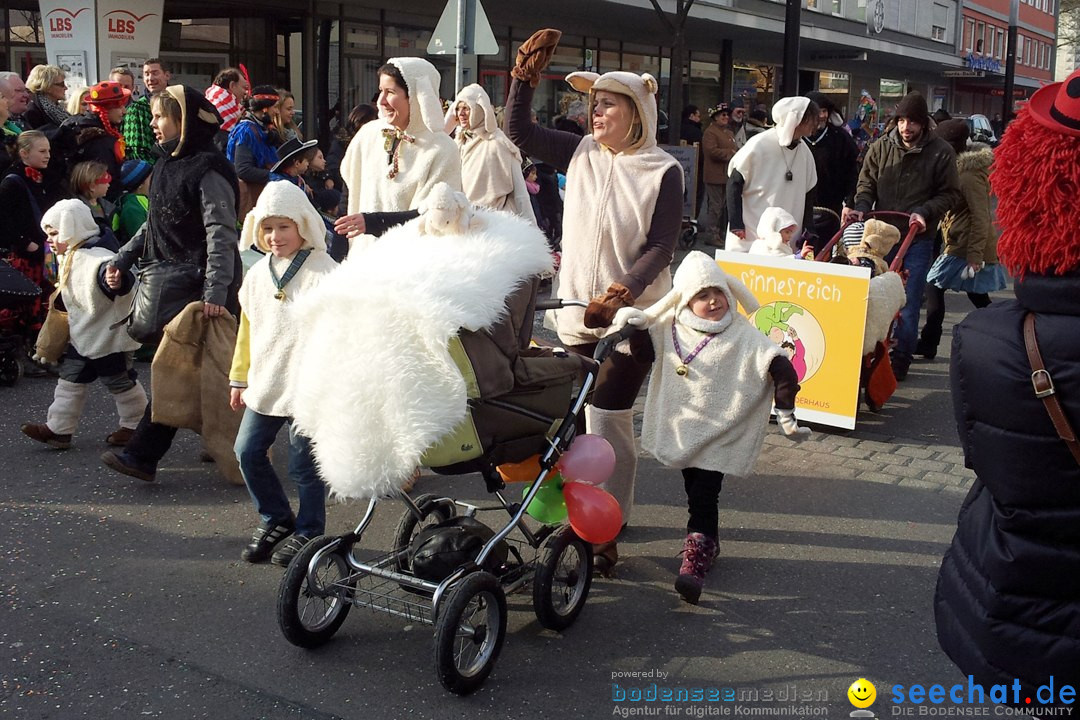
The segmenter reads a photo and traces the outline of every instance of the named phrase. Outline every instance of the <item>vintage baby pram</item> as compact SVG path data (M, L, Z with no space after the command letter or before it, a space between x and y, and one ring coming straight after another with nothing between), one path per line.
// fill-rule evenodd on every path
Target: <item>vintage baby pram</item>
M884 340L876 342L873 350L863 355L860 379L860 389L864 400L869 410L878 413L896 389L897 382L892 370L889 358L889 351L892 341L892 330L899 318L899 311L893 317ZM901 278L906 282L906 273L901 272L904 257L919 231L917 226L910 224L889 266L889 270L900 274ZM816 261L830 261L842 254L842 247L838 246L847 225L843 225L815 257ZM864 214L864 219L875 218L893 222L908 221L911 216L907 213L894 211L872 211Z
M9 264L6 260L0 259L0 310L16 310L31 302L41 294L40 288ZM0 385L13 386L22 375L22 363L19 354L24 351L22 339L19 335L13 319L0 320Z
M507 621L506 594L531 588L535 612L542 626L560 631L573 624L583 607L591 585L592 548L567 525L539 525L524 515L577 430L575 423L593 387L600 363L611 353L618 336L601 341L593 359L528 347L534 311L586 303L554 300L536 303L537 268L530 268L529 280L499 295L499 305L509 311L479 330L455 332L446 344L409 343L410 351L426 356L447 350L468 392L467 416L419 456L419 463L441 474L480 473L497 502L485 507L434 494L410 495L407 484L347 496L367 499L367 508L355 529L345 535L320 537L308 543L290 564L279 586L278 615L280 630L291 643L306 648L318 647L333 637L354 605L435 627L434 657L438 678L449 691L463 695L477 689L491 672L504 640ZM404 230L398 238L385 237L359 260L351 257L341 271L365 275L367 284L380 282L372 266L384 259L390 272L418 252L407 244L420 241ZM433 290L460 280L457 269L470 262L473 255L440 238L424 246L425 263L402 271L402 283L432 267L439 274ZM360 543L376 512L395 497L405 504L389 548L374 554ZM536 455L534 480L523 498L516 485L507 490L496 465L526 461ZM357 453L362 463L339 470L341 486L373 466L362 462L372 454ZM476 519L478 511L506 511L508 518L487 528ZM348 280L341 292L355 300L369 285ZM385 314L434 305L428 300L385 309ZM307 419L319 458L318 412ZM551 265L543 236L537 238L544 265ZM366 419L354 417L337 424L364 428ZM441 397L415 401L424 408L434 407ZM333 293L312 303L324 307L334 302ZM353 312L352 332L365 313ZM319 398L333 403L340 392ZM320 459L328 484L335 484ZM318 406L322 416L335 412ZM379 372L368 366L355 372Z
M284 636L295 645L311 648L324 644L339 629L353 605L435 626L435 669L444 688L461 695L475 691L492 671L506 633L506 595L532 587L533 610L542 626L559 631L569 627L581 612L590 589L593 560L591 544L580 539L568 525L528 527L524 513L561 454L575 437L577 419L595 382L597 369L621 338L617 336L600 341L592 362L579 356L555 357L545 353L519 359L518 379L511 391L493 398L470 400L470 428L445 439L427 453L424 461L439 474L480 473L498 503L484 508L444 496L399 494L406 508L400 517L390 552L362 560L357 545L381 503L373 497L355 530L340 537L325 536L312 541L293 559L279 587L278 620ZM452 519L489 510L505 510L510 519L486 533L486 542L474 541L472 551L460 556L463 561L444 578L424 578L412 564L416 536L439 522L458 535L464 532ZM536 479L520 502L507 492L495 465L522 461L540 453ZM487 343L482 333L462 333L460 349L452 352L466 376L481 368L483 361L468 363L468 352ZM577 302L550 300L537 309L550 309ZM534 372L539 382L528 385L528 372Z

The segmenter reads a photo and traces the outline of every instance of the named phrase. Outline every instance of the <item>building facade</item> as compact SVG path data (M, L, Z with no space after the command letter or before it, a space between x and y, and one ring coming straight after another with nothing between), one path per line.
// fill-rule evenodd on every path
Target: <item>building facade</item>
M446 0L356 0L345 2L265 0L257 5L236 0L167 1L160 55L175 65L175 79L204 87L220 67L244 63L256 84L270 83L293 90L305 115L309 133L359 102L371 101L377 86L375 71L389 56L424 55ZM979 38L983 54L996 58L1009 0L981 0L978 6L966 0L803 0L798 87L801 92L820 88L851 115L872 96L883 119L898 99L913 88L926 94L932 107L986 111L993 97L987 78L950 78L947 73L967 70ZM481 82L497 102L506 94L515 48L538 27L558 27L565 35L537 95L537 110L542 120L561 111L568 92L562 77L575 69L648 71L657 77L664 97L670 82L672 38L648 0L548 0L538 3L515 0L487 0L485 10L499 44L499 54L469 58L467 82ZM685 100L703 107L737 96L749 105L771 106L781 88L785 0L695 0L683 30L688 56L684 71ZM4 33L0 66L25 72L45 57L36 2L0 0ZM1043 7L1057 0L1025 0L1020 23L1025 41L1024 64L1018 63L1018 87L1034 90L1053 57L1054 12ZM426 56L444 73L443 96L453 95L453 55ZM676 0L660 0L672 18Z

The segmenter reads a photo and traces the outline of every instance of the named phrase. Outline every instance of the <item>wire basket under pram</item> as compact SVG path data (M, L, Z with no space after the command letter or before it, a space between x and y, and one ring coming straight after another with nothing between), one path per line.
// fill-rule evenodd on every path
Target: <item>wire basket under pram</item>
M507 595L532 587L533 610L542 626L559 631L571 626L582 610L590 589L593 563L592 547L568 525L539 525L526 521L526 510L577 433L576 423L596 381L599 366L623 338L622 333L599 341L592 359L577 356L527 358L510 391L487 400L480 395L470 401L470 424L461 435L452 434L427 453L425 462L439 473L480 472L496 502L484 507L441 495L399 493L404 506L389 551L369 553L358 546L382 500L372 497L357 527L346 535L318 537L310 542L292 560L279 586L278 615L280 630L291 643L306 648L318 647L335 635L353 606L434 626L434 660L439 681L452 693L467 694L481 686L493 668L507 631ZM484 511L506 511L508 521L491 526L488 539L445 577L423 577L410 550L420 534L460 517L471 518ZM535 478L520 501L508 495L496 465L521 461L539 453ZM568 300L530 301L527 313L572 305L584 307L586 302ZM573 373L558 372L558 363L543 367L550 360L573 366ZM530 386L526 381L531 369L545 379ZM451 354L462 370L461 353L452 349Z

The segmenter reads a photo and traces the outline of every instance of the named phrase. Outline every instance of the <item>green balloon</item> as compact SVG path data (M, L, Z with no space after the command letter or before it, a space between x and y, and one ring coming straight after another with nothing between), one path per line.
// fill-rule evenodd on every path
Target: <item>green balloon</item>
M561 478L549 477L540 488L526 510L527 514L541 523L551 525L562 523L568 516L567 510L561 487ZM523 497L527 494L532 486L524 488Z

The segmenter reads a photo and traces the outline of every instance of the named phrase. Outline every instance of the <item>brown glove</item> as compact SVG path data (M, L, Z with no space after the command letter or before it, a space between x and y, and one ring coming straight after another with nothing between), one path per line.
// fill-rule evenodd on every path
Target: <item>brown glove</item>
M601 328L608 327L612 322L616 313L620 308L633 306L635 299L629 289L620 283L612 283L604 294L591 300L584 314L584 324L586 328Z
M542 73L547 67L551 59L561 37L561 31L549 28L537 31L521 45L517 52L516 63L511 72L512 76L534 88L538 85Z

